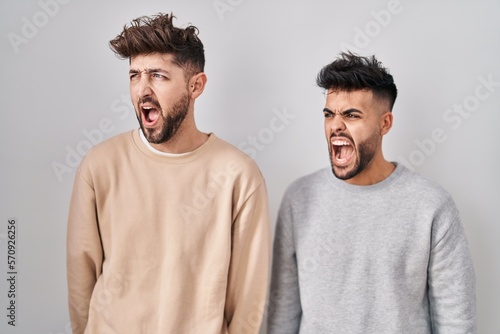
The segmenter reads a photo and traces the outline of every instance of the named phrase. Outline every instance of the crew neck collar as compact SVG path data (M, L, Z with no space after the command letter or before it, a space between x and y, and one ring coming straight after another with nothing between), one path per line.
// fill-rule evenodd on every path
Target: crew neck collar
M350 184L344 181L339 179L335 176L330 168L325 169L326 176L330 183L337 188L354 193L358 193L360 194L365 193L376 192L385 189L390 186L397 181L404 171L405 167L401 164L397 162L391 162L396 166L393 172L387 177L383 180L375 184L369 185L356 185Z
M163 152L154 148L148 141L145 136L141 128L138 129L140 138L146 147L152 152L158 155L168 157L178 157L186 155L191 153L192 151L191 152L179 153L171 153Z
M208 133L209 137L201 146L190 152L178 154L168 154L170 153L163 154L164 152L159 151L147 145L150 143L145 143L141 137L141 129L139 128L132 131L131 136L136 148L143 154L148 157L154 160L159 162L163 162L175 164L181 164L190 162L205 154L216 141L217 139L216 135L212 133Z

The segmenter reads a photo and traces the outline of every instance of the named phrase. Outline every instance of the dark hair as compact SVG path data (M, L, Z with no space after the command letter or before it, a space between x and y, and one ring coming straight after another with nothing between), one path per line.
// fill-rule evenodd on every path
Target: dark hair
M350 52L341 52L340 57L321 69L316 80L317 85L327 90L338 91L371 90L375 98L388 100L391 112L397 96L397 89L392 76L389 72L374 56L368 57L362 57Z
M156 53L172 54L176 64L184 68L187 76L189 77L196 73L203 72L205 63L204 47L198 36L199 30L194 26L190 25L184 29L180 28L174 27L173 23L174 15L161 13L151 17L143 16L135 19L131 21L129 26L125 25L123 31L114 39L109 42L110 47L121 59L130 58L135 56Z

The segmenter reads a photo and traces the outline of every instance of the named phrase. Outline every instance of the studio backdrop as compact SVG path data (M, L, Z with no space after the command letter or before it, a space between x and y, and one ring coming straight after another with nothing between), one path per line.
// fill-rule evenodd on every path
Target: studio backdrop
M452 194L460 211L475 262L480 333L500 333L500 176L500 65L500 2L496 0L469 1L465 0L379 0L375 1L305 0L177 0L117 1L37 0L22 1L0 0L0 157L0 333L67 334L70 330L67 306L65 244L68 207L76 168L90 147L110 137L138 126L128 89L128 62L115 57L107 45L131 19L160 12L173 12L180 26L192 24L198 27L206 50L207 88L196 102L195 115L199 128L205 132L212 132L245 152L257 162L267 182L273 228L282 196L287 186L295 179L329 165L326 141L323 134L324 92L314 84L319 70L346 49L364 56L375 54L394 76L400 94L394 108L394 126L384 140L384 152L388 160L397 161L439 183ZM325 205L337 199L324 198Z

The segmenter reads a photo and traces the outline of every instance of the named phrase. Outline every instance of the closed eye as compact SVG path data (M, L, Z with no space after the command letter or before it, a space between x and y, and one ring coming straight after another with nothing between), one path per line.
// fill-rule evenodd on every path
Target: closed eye
M130 72L129 75L129 79L132 80L138 77L138 73L136 72Z

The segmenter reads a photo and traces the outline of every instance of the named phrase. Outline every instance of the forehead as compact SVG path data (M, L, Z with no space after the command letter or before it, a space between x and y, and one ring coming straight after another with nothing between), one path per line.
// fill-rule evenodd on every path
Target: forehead
M174 61L174 56L171 54L166 54L154 53L152 54L147 54L134 56L130 58L130 69L140 70L155 69L176 70L174 69L182 70Z
M326 107L332 110L336 110L340 111L353 108L360 110L371 109L374 102L372 90L339 91L328 90L326 97Z

